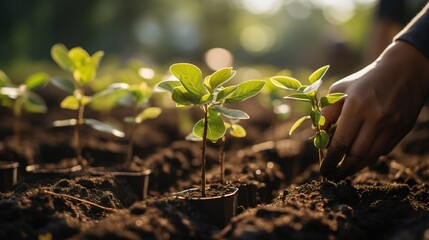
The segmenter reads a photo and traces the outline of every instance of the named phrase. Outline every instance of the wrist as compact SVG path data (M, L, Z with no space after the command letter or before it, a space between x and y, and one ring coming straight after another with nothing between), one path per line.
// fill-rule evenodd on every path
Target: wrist
M377 65L386 66L386 71L393 71L397 78L406 80L405 86L411 87L410 92L413 93L421 92L426 99L429 95L429 60L415 47L407 42L399 40L396 40L386 48L386 49L375 62Z

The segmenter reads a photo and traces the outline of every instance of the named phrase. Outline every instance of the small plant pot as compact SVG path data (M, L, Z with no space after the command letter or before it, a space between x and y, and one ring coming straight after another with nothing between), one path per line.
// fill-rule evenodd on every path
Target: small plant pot
M16 183L17 179L17 169L20 163L16 162L0 162L0 191L2 192L6 192L10 190L12 186Z
M149 181L151 172L151 170L147 169L143 169L138 171L134 170L110 170L107 168L99 167L95 168L95 167L88 170L91 175L97 176L101 176L110 175L118 179L125 180L130 187L137 196L139 200L143 200L147 198L149 185Z
M68 166L61 166L56 164L50 163L45 163L41 164L37 164L29 165L26 168L27 175L33 177L46 179L47 178L56 178L61 177L67 174L71 174L76 173L82 170L82 166L80 165Z
M243 210L250 208L256 207L257 203L256 197L257 195L257 186L254 184L244 184L239 186L238 191L237 197L238 211L239 213L243 212Z
M229 223L231 218L236 215L237 207L237 196L238 188L232 187L227 187L228 191L229 192L224 195L205 197L194 197L195 193L200 193L200 189L198 188L187 189L187 190L176 193L177 198L187 201L192 208L205 214L214 224L220 228L224 227Z

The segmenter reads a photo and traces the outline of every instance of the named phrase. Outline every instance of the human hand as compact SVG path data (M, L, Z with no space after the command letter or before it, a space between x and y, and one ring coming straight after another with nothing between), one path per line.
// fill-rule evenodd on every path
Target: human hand
M342 101L323 109L322 113L326 119L325 130L337 123L336 130L327 149L326 156L321 165L321 174L329 179L336 180L342 179L359 171L365 167L377 161L378 157L389 153L412 128L429 93L429 61L409 43L397 41L390 45L380 57L373 63L360 71L337 82L331 86L329 92L342 92L347 94L346 98Z

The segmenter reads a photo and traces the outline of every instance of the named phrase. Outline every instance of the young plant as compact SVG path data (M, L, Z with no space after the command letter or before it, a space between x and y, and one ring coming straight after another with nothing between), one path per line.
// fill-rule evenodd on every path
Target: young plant
M92 97L86 94L86 89L90 82L95 79L98 66L100 61L104 54L101 50L90 56L87 51L80 47L76 47L69 50L62 44L56 44L51 49L51 55L54 61L63 69L72 74L72 79L53 79L52 82L55 85L71 94L64 98L60 104L61 108L76 111L76 118L64 120L54 121L53 126L59 127L68 126L74 126L74 138L76 145L76 155L77 161L81 164L85 164L85 163L82 157L82 150L80 132L81 126L85 124L96 130L109 133L119 137L123 137L124 133L115 127L94 119L85 119L84 114L85 106L91 102Z
M311 106L311 110L310 114L302 117L294 123L289 132L290 136L305 120L311 120L312 125L316 130L313 140L314 146L318 149L319 159L319 163L321 163L324 157L324 149L326 149L330 140L328 133L321 128L325 123L325 118L321 113L321 109L327 106L335 103L346 97L347 95L343 93L331 93L325 96L318 98L317 94L318 90L322 83L322 78L328 70L329 64L318 69L309 76L310 85L302 85L300 81L294 78L285 76L275 76L270 78L273 84L281 88L295 91L297 93L294 93L285 97L287 99L291 99L309 103Z
M132 164L134 140L133 141L136 130L138 126L148 119L153 119L158 117L162 111L161 108L155 107L149 107L149 101L153 93L153 88L149 86L146 82L141 82L138 84L116 83L111 85L105 90L95 95L93 103L101 103L107 98L111 98L112 95L115 100L115 105L119 104L132 107L134 115L124 118L124 121L131 124L127 152L127 156L124 165L125 168L129 168Z
M202 140L201 175L201 193L204 198L206 195L206 147L207 139L215 142L224 136L226 129L222 116L233 119L248 119L249 117L246 113L240 110L227 108L222 105L227 104L241 102L257 94L264 87L265 82L260 80L249 80L236 85L226 87L222 86L229 81L235 75L235 71L231 67L221 69L208 76L203 79L201 70L197 67L191 64L185 63L177 63L170 66L170 72L179 80L170 80L164 81L158 84L158 88L172 93L172 98L178 107L185 106L197 106L203 111L204 117L195 124L191 133L186 139L198 140Z
M47 111L46 102L33 90L39 89L43 87L48 83L49 79L49 75L45 73L36 73L31 75L27 78L23 84L17 85L12 84L12 83L4 72L0 70L0 105L7 107L12 109L15 120L13 130L14 130L13 139L15 146L20 146L21 142L21 119L23 111L31 113L44 113Z

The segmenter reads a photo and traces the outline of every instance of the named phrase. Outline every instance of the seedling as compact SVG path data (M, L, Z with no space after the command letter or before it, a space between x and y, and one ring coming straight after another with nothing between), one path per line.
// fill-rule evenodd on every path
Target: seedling
M80 164L84 164L84 161L82 157L82 149L80 135L81 126L85 124L96 130L109 133L119 137L123 137L124 133L115 127L94 119L85 119L84 114L85 106L91 102L92 98L91 96L86 95L85 90L90 83L96 76L97 69L100 61L104 54L101 50L90 56L87 51L80 47L76 47L69 50L62 44L56 44L51 49L51 55L53 59L60 67L68 72L72 73L72 79L52 79L53 84L71 94L64 98L60 104L61 108L76 111L76 118L63 120L60 120L53 122L53 126L59 127L68 126L74 126L74 138L76 145L76 158Z
M46 102L33 90L39 89L43 87L48 83L49 79L49 75L45 73L37 73L33 74L27 78L23 84L17 85L12 84L8 77L4 72L0 70L0 105L7 107L12 109L15 120L13 130L14 130L13 139L15 146L20 146L21 142L21 122L22 112L25 111L31 113L44 113L47 111Z
M115 83L111 85L105 90L94 96L94 100L101 100L93 102L101 102L105 99L113 95L116 99L116 104L121 104L131 106L133 110L133 115L128 117L124 118L124 121L131 124L127 152L127 156L124 165L125 168L129 168L132 164L133 152L134 141L133 141L136 130L136 128L146 120L149 119L153 119L158 117L162 111L161 108L155 107L149 107L149 101L151 97L153 92L153 88L149 86L146 82L142 82L138 84Z
M285 97L287 99L291 99L309 103L311 106L311 110L310 114L302 117L293 124L289 132L290 136L305 120L311 120L313 126L316 130L313 140L314 146L318 149L319 161L320 165L324 157L324 149L326 149L330 140L328 133L321 128L325 123L325 118L321 113L321 109L327 106L334 104L347 96L345 93L331 93L325 96L318 98L317 96L318 90L322 83L322 78L330 67L327 65L318 69L309 76L310 85L304 85L298 80L294 78L285 76L275 76L270 79L273 84L281 88L295 91L297 92Z
M227 108L222 105L227 104L241 102L257 94L264 86L265 82L260 80L249 80L236 85L226 87L222 86L229 81L235 75L235 71L231 67L221 69L208 76L203 80L201 70L197 67L191 64L185 63L177 63L170 66L170 72L179 80L170 80L164 81L158 84L158 88L172 93L172 98L176 103L176 107L189 106L197 106L203 111L204 117L195 124L191 134L186 138L192 140L202 140L201 173L201 193L204 198L206 195L206 149L207 139L215 142L224 136L226 129L222 116L232 119L248 119L249 117L246 113L240 110Z

